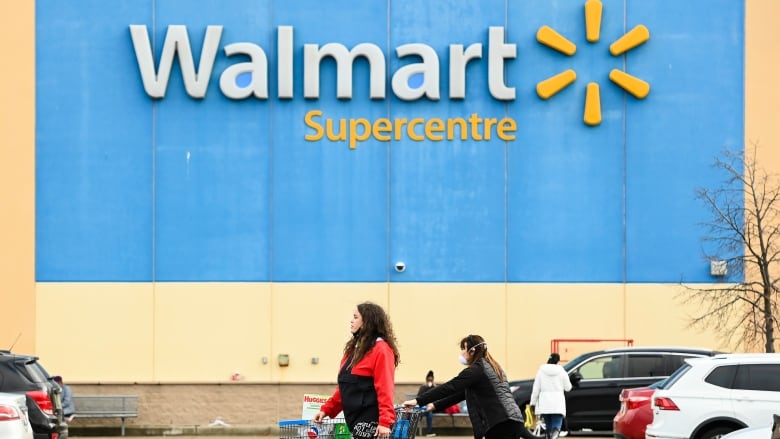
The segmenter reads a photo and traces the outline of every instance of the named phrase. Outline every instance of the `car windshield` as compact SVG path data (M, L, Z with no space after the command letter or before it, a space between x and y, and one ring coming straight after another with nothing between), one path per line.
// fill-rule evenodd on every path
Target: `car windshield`
M691 365L686 362L679 368L674 372L667 378L658 383L658 389L666 389L670 388L673 384L691 368Z

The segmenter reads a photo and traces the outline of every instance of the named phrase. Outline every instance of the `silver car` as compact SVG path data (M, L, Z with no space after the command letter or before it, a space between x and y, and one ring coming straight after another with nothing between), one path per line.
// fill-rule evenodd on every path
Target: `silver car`
M0 438L7 439L33 439L33 431L28 418L28 412L25 395L6 393L0 393Z

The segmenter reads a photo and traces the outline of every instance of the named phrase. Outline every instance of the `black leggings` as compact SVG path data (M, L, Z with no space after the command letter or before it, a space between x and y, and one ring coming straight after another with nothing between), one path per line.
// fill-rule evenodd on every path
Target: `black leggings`
M512 420L507 420L496 425L489 429L485 434L485 439L517 439L521 437L523 428L521 422Z

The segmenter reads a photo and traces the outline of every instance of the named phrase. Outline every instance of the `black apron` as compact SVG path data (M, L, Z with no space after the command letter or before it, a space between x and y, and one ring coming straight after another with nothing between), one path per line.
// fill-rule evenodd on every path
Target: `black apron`
M354 439L373 439L376 435L379 417L378 399L374 385L374 379L370 376L358 376L351 373L351 362L353 357L351 355L344 364L338 376L338 383L341 396L343 411L347 425Z

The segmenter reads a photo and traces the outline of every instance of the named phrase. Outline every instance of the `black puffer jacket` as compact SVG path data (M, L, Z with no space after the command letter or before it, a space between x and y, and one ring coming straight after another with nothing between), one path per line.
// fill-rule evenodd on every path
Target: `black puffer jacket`
M468 407L468 411L475 437L483 437L487 431L496 425L508 420L523 422L522 414L517 404L514 400L506 380L502 381L487 361L482 358L461 371L458 375L446 383L438 385L417 398L417 404L424 405L433 402L437 409L451 406L465 399Z

